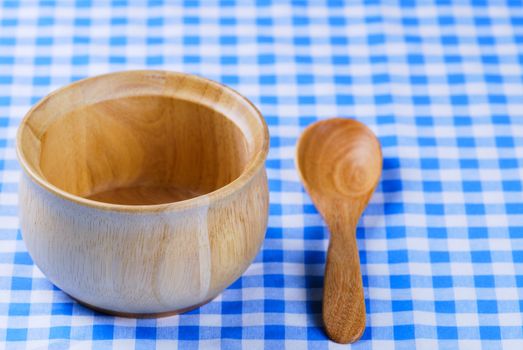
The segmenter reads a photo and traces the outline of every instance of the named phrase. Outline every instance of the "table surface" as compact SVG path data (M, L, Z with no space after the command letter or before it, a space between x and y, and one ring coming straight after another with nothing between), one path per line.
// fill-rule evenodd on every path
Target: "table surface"
M127 1L24 1L0 1L0 346L14 349L153 348L296 348L325 349L339 347L326 338L321 327L321 298L328 231L298 180L293 161L296 138L308 123L332 116L354 117L370 126L381 139L384 158L382 180L357 230L368 316L366 331L354 349L462 348L471 349L523 348L523 68L523 4L518 1L507 3L463 2L381 3L373 0L366 3L279 1L179 3ZM260 108L269 125L272 143L267 165L271 198L269 225L263 249L244 275L212 302L189 314L159 319L140 320L110 317L82 307L52 285L33 263L22 240L17 219L17 187L20 170L14 150L16 127L31 105L51 91L74 80L106 72L146 67L196 73L228 84L248 97Z

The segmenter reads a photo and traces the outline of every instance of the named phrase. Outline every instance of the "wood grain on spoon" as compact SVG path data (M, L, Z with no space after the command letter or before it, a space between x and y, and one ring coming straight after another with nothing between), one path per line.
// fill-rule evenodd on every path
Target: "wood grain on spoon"
M298 171L308 193L329 227L330 237L325 274L323 301L323 318L327 334L333 340L339 343L351 343L357 341L365 330L365 307L358 249L356 241L356 226L381 176L382 160L380 144L371 130L361 123L351 119L333 118L314 123L305 130L298 142L296 158Z

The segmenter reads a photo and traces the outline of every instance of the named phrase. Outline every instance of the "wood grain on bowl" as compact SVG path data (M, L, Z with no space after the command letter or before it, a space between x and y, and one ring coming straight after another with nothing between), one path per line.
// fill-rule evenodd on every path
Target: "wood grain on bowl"
M196 76L158 71L132 71L106 75L79 81L47 96L28 113L20 126L17 138L17 150L24 172L20 186L20 222L25 243L35 262L51 281L73 297L88 305L111 312L132 315L162 314L187 309L213 298L243 273L259 250L265 234L268 214L268 189L264 163L268 149L268 132L263 118L251 103L234 91L219 84Z

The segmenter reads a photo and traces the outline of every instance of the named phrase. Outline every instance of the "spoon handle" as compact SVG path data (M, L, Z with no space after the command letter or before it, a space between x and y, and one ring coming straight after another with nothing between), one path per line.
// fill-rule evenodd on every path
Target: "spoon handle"
M363 288L360 270L360 262L355 233L355 225L349 225L342 227L337 226L330 230L331 232L326 264L323 297L323 319L327 335L335 342L344 344L356 342L364 332L366 320Z

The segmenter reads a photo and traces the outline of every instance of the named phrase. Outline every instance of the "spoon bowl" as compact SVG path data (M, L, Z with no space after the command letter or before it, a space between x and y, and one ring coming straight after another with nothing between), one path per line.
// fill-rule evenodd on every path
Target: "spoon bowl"
M355 234L358 221L380 179L382 164L382 157L380 144L372 131L363 124L354 120L341 118L333 118L314 123L304 131L297 144L296 160L298 171L306 189L312 200L329 227L330 239L327 257L323 298L323 318L326 331L330 338L339 343L352 343L360 338L365 328L365 308L358 250Z
M355 120L339 118L332 118L315 123L308 127L300 138L297 150L297 162L302 180L308 188L321 188L322 192L335 197L352 197L367 193L375 187L381 175L381 151L379 142L369 128Z

